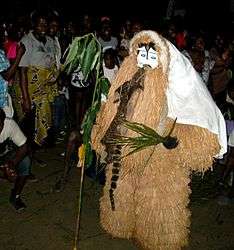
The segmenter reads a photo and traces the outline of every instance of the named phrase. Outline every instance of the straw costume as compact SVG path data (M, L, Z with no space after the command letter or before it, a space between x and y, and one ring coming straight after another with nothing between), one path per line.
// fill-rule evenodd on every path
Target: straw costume
M188 60L168 41L153 31L142 31L133 38L130 45L130 54L123 62L115 79L112 83L107 100L102 106L98 114L95 125L92 131L92 145L102 160L106 162L106 182L100 204L100 214L102 227L114 237L134 239L141 248L150 250L163 249L180 249L188 244L188 238L190 222L190 212L188 208L190 189L188 185L190 181L189 175L191 170L204 172L211 167L215 156L222 156L226 151L226 136L225 123L220 111L214 103L204 84ZM126 145L112 144L115 138L121 136L133 137L136 133L123 126L122 120L140 123L155 130L159 135L167 135L176 119L175 126L171 135L174 140L139 150L135 153L124 157L131 149ZM152 67L138 64L138 55L142 52L142 48L146 48L147 52L156 51L156 64Z

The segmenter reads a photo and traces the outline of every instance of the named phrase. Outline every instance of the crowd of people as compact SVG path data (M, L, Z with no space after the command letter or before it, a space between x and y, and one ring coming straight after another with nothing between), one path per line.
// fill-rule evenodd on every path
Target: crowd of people
M167 20L161 27L156 24L146 24L142 21L129 19L122 23L115 25L111 17L107 16L100 17L96 21L91 15L84 15L79 19L62 20L61 16L55 11L48 12L35 10L27 17L18 17L13 20L6 20L1 23L0 32L0 133L1 152L0 156L2 175L14 183L10 198L10 202L18 212L26 207L20 195L27 180L36 181L31 168L33 161L46 166L46 162L36 158L36 151L44 147L55 147L57 142L64 133L67 135L66 146L64 154L64 173L56 188L59 192L64 187L69 170L69 163L73 153L78 147L81 142L81 126L85 113L91 102L94 84L92 77L85 81L80 68L68 75L63 72L62 68L69 47L75 37L90 33L94 34L102 46L104 75L111 83L124 59L129 53L130 40L135 34L144 29L155 29L177 47L190 61L203 80L216 103L221 110L227 122L228 132L228 142L230 149L225 164L224 172L220 179L219 185L225 186L234 166L234 113L232 112L234 103L233 90L233 66L232 57L234 50L234 37L224 29L210 33L199 28L193 29L185 28L177 19ZM234 196L234 186L232 182L228 198L230 202Z

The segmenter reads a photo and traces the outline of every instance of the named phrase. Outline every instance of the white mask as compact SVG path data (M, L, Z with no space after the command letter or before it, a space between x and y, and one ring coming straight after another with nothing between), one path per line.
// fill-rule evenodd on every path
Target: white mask
M137 57L137 63L138 67L142 68L144 65L148 65L149 66L153 69L157 67L158 65L158 59L157 54L155 50L151 48L147 51L145 47L145 46L142 47L137 50L139 51Z

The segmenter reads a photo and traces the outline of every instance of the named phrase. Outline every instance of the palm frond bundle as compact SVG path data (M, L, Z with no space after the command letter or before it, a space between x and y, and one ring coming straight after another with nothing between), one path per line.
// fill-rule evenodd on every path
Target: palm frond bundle
M170 149L174 148L178 145L178 141L176 137L172 137L171 135L174 129L176 122L176 118L173 123L172 127L169 132L166 136L162 136L158 134L155 130L143 124L135 122L123 121L122 124L124 127L139 134L139 136L133 137L124 136L118 135L114 138L111 138L108 142L108 143L118 145L125 146L129 147L130 151L130 152L125 155L124 157L140 151L148 147L157 145L161 142L166 148Z
M110 84L107 78L104 77L102 69L102 51L101 46L94 34L90 33L81 37L76 37L73 41L69 49L69 51L64 64L64 69L67 74L69 74L74 71L79 67L80 67L86 81L92 72L95 78L95 84L93 96L92 103L90 107L86 113L83 121L81 127L83 131L83 143L85 147L85 166L89 167L92 161L92 152L90 143L91 139L91 133L93 125L95 121L96 115L100 108L101 104L101 94L107 96L109 89Z

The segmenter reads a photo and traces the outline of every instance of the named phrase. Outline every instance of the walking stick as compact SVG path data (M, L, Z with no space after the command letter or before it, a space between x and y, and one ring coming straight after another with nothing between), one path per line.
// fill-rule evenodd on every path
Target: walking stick
M74 242L74 246L73 250L78 250L79 236L80 227L80 223L82 200L83 180L84 182L84 172L85 154L85 147L83 143L79 148L78 151L79 160L77 166L79 168L81 168L80 185L79 193L78 210L76 224L75 237Z

